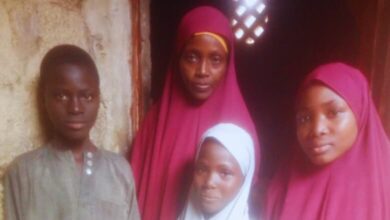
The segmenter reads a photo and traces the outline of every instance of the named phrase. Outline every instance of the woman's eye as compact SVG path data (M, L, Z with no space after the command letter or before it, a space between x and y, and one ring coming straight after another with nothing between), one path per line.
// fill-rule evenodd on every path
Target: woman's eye
M334 109L335 110L330 110L328 113L328 117L331 118L337 117L341 112L342 111L338 110Z
M298 115L297 117L297 121L299 124L303 124L309 122L311 119L310 115L305 114L303 115Z
M221 63L222 59L222 57L218 55L214 55L216 56L212 56L211 61L216 64L217 64Z
M185 60L189 62L194 63L198 62L198 60L199 60L197 55L193 53L190 53L185 55Z

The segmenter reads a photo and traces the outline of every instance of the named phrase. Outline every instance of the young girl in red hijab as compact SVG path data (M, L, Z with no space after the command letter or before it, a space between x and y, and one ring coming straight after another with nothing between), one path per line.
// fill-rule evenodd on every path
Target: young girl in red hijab
M233 123L247 130L255 139L257 155L256 161L258 162L259 149L255 128L243 99L237 82L234 59L233 36L228 19L219 11L212 7L204 6L193 9L184 16L179 26L174 55L168 71L161 99L152 107L135 139L129 159L134 172L140 211L144 220L169 219L176 219L184 205L188 188L191 181L191 165L195 156L197 142L206 129L222 121Z
M337 219L350 220L390 220L390 145L371 97L367 81L362 73L356 69L341 63L331 63L319 67L309 74L301 87L297 103L297 133L300 149L295 149L295 154L288 163L283 167L270 184L266 204L265 219L312 220L333 220Z

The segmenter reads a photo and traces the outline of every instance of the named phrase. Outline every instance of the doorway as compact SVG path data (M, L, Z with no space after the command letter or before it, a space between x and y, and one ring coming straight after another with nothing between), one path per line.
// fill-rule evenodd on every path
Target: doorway
M317 65L332 61L342 61L353 65L357 64L359 48L359 35L356 22L347 5L346 0L330 0L324 1L302 0L269 0L268 6L269 21L262 36L252 45L248 45L242 42L237 42L235 46L237 75L244 98L255 122L262 147L262 166L265 176L272 174L280 158L287 155L286 151L291 147L291 140L295 139L294 128L293 103L295 91L299 83L305 75ZM165 75L173 45L177 27L182 16L190 9L199 5L211 5L219 9L229 17L232 12L233 0L186 0L171 0L165 1L151 0L151 37L152 59L152 98L157 99L161 93Z

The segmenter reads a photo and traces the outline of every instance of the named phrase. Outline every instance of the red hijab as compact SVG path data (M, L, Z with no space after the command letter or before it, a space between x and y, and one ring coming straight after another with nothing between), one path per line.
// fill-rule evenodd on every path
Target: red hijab
M351 67L341 63L332 63L318 67L308 75L302 86L301 91L314 82L320 82L337 93L346 101L356 117L358 125L358 136L350 150L335 161L324 167L317 167L306 161L301 151L297 149L296 155L276 176L272 182L267 193L267 197L265 215L267 219L310 220L390 220L390 145L371 97L367 81L361 72Z
M168 71L161 99L152 107L135 139L131 154L129 158L135 177L139 206L142 218L146 220L167 219L176 219L184 205L192 174L191 169L196 150L196 146L201 136L207 129L220 122L226 122L233 123L249 131L255 141L257 147L259 146L254 125L241 94L236 78L234 59L233 37L229 21L221 12L211 7L204 6L193 9L184 16L179 26L175 50L175 57ZM212 95L200 105L194 105L187 97L181 85L180 79L175 71L175 61L184 45L193 34L200 32L211 32L224 38L229 48L229 61L225 77L220 83ZM259 164L259 152L257 152L257 164Z

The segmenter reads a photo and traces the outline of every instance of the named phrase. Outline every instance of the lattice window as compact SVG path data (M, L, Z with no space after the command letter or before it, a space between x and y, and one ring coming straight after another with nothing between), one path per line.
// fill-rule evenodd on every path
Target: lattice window
M234 34L237 40L242 41L249 45L253 45L258 38L263 34L265 26L268 22L268 17L266 7L266 0L232 0L235 4L235 9L232 18L232 23Z

